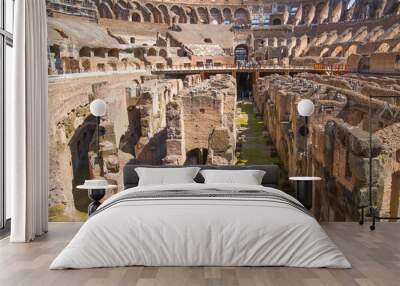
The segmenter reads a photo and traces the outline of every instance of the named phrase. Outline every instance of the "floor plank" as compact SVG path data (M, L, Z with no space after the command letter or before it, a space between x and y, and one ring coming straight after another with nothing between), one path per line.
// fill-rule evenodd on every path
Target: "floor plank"
M15 286L78 285L89 286L93 285L170 286L262 286L271 285L275 286L288 285L311 286L324 285L385 286L398 285L398 273L400 273L400 223L379 223L375 232L369 231L368 225L360 226L356 223L327 223L321 224L331 238L345 254L352 264L353 268L348 270L336 269L314 269L275 267L136 267L97 269L48 271L49 264L80 228L81 223L50 223L50 230L48 234L30 244L10 244L7 238L0 240L0 286Z

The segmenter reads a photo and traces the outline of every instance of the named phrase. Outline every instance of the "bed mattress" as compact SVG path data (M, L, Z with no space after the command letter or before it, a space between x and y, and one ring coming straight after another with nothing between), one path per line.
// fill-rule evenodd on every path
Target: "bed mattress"
M140 265L149 266L276 266L311 267L350 268L350 263L327 235L318 223L297 200L279 190L260 186L231 184L194 184L136 187L117 194L105 201L81 228L72 240L51 264L50 269L112 267Z

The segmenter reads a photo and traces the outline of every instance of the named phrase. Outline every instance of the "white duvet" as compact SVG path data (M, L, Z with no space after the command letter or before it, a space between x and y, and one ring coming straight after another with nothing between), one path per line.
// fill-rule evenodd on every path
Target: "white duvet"
M93 216L86 222L68 245L51 264L50 269L106 267L135 265L154 266L280 266L350 268L350 264L341 252L330 239L314 218L291 206L266 200L228 198L165 198L134 201L126 201L113 205ZM282 195L292 200L293 198L278 190L260 186L221 184L183 184L177 185L138 187L124 191L108 199L103 206L131 192L174 190L203 190L208 187L220 190L264 190Z

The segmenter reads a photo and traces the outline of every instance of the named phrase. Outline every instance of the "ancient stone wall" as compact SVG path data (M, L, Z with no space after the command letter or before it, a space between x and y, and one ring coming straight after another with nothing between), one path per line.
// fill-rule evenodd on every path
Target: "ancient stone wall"
M235 163L236 134L235 115L236 117L236 92L235 81L233 77L226 75L217 75L199 84L184 89L178 96L179 99L175 102L168 105L167 122L167 132L168 136L167 145L167 153L168 163L172 164L176 164L184 162L187 164L214 164L223 165Z
M361 92L354 77L342 77L341 81L314 75L303 74L298 77L272 76L259 79L255 102L258 108L263 115L266 127L268 128L278 152L290 175L315 175L323 178L323 182L316 185L315 192L314 213L320 220L353 220L358 218L357 206L367 203L369 172L368 158L369 154L368 116L369 108L369 97ZM372 139L373 173L372 179L373 193L377 206L381 214L399 215L399 197L395 187L398 183L399 162L395 154L400 151L399 146L394 146L399 133L400 105L396 102L389 102L382 100L372 100L373 121L372 126L373 135ZM299 116L296 109L298 101L305 98L312 99L316 105L315 111L310 119L308 141L300 131L305 119ZM394 91L385 89L389 93Z

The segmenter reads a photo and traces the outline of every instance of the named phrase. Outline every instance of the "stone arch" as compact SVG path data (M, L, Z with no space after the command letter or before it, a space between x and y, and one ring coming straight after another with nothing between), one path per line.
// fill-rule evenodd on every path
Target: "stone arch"
M137 12L132 12L130 17L132 22L142 22L142 17L141 13L138 12L140 11L135 11Z
M131 7L131 6L128 2L127 0L118 0L118 6L119 4L122 8L126 9L130 9Z
M296 26L300 24L302 20L303 14L303 8L302 4L300 4L297 9L296 13L293 18L292 23Z
M89 155L91 144L96 133L96 119L93 115L89 115L83 120L82 124L73 131L70 141L68 142L68 146L70 151L72 172L73 177L71 182L72 186L72 193L75 207L80 211L85 212L90 202L86 194L84 197L81 192L75 189L76 186L84 182L85 179L89 179L90 170ZM104 132L104 128L100 127L100 132Z
M198 22L198 17L197 13L195 9L191 7L187 7L186 9L186 13L189 19L188 20L190 24L197 24Z
M400 42L399 42L393 47L392 52L400 52Z
M250 15L248 10L243 8L239 8L235 10L234 15L235 23L240 24L248 24L250 21Z
M272 25L281 25L282 23L281 19L280 18L276 18L272 21Z
M221 24L222 22L222 14L220 9L215 8L211 8L210 11L211 22L213 23L213 22L217 24Z
M320 57L327 57L328 55L328 53L330 49L327 47L326 47L322 49L320 53Z
M157 50L154 48L149 48L147 52L147 56L157 56Z
M81 66L84 72L90 72L91 70L91 63L89 59L83 59L81 62Z
M313 20L313 23L316 24L322 24L328 17L328 13L329 11L327 6L328 2L324 3L325 2L319 2L315 7L315 16Z
M336 23L340 21L342 17L343 11L343 1L337 1L335 5L332 10L330 18L330 22L332 23Z
M231 24L232 20L232 12L230 8L224 8L223 11L223 16L224 20L229 21Z
M104 48L95 48L94 51L94 56L97 57L105 58L106 56L106 52L108 51Z
M308 25L310 25L312 23L315 16L315 6L311 4L307 4L309 5L305 5L303 9L303 18L302 23Z
M332 51L331 56L334 57L342 57L343 55L343 47L339 45L340 46L334 47L336 48Z
M239 44L241 45L236 46L234 52L235 58L235 62L242 61L248 61L249 51L249 50L248 46L244 44Z
M118 64L114 61L110 61L109 60L108 65L111 69L112 71L116 71L118 70L117 65Z
M162 4L158 6L158 7L161 12L164 19L164 23L169 24L171 23L170 15L168 9L165 5Z
M154 23L163 23L163 18L160 10L156 7L150 3L146 3L145 6L152 14L153 15L153 19Z
M350 46L349 47L346 51L345 53L345 57L348 57L353 54L357 54L357 52L358 46L354 44Z
M124 20L128 20L130 15L129 8L129 6L127 2L123 0L119 0L115 5L114 3L114 8L115 18L117 19Z
M117 49L110 49L108 52L108 56L111 57L119 58L119 50Z
M200 6L197 10L198 16L200 20L201 23L205 24L209 24L210 20L209 15L207 8L201 7Z
M393 2L391 6L388 7L390 8L388 8L386 13L384 14L390 14L399 15L400 13L400 3L398 2Z
M363 56L360 60L358 66L358 72L369 72L370 66L370 57L366 56Z
M92 49L88 47L82 47L79 51L79 57L91 57L91 53Z
M385 53L389 52L390 48L391 48L389 44L385 42L381 44L380 44L378 48L377 48L375 52L381 53Z
M124 58L121 60L121 62L123 65L124 70L127 70L128 68L128 59Z
M153 18L151 13L146 7L142 6L139 2L135 1L130 2L136 7L136 12L140 11L140 12L142 16L141 18L143 22L152 22Z
M203 148L194 148L196 149L189 150L186 154L186 160L185 164L192 165L202 165L207 164L208 150L209 149Z
M185 13L185 12L182 7L175 5L171 7L170 11L175 14L178 18L178 23L186 23L187 21L187 17Z
M159 56L164 57L162 58L167 58L168 54L167 55L167 50L165 49L160 49L159 52Z
M114 19L115 17L115 15L109 3L103 2L99 4L98 9L100 17L103 18Z

